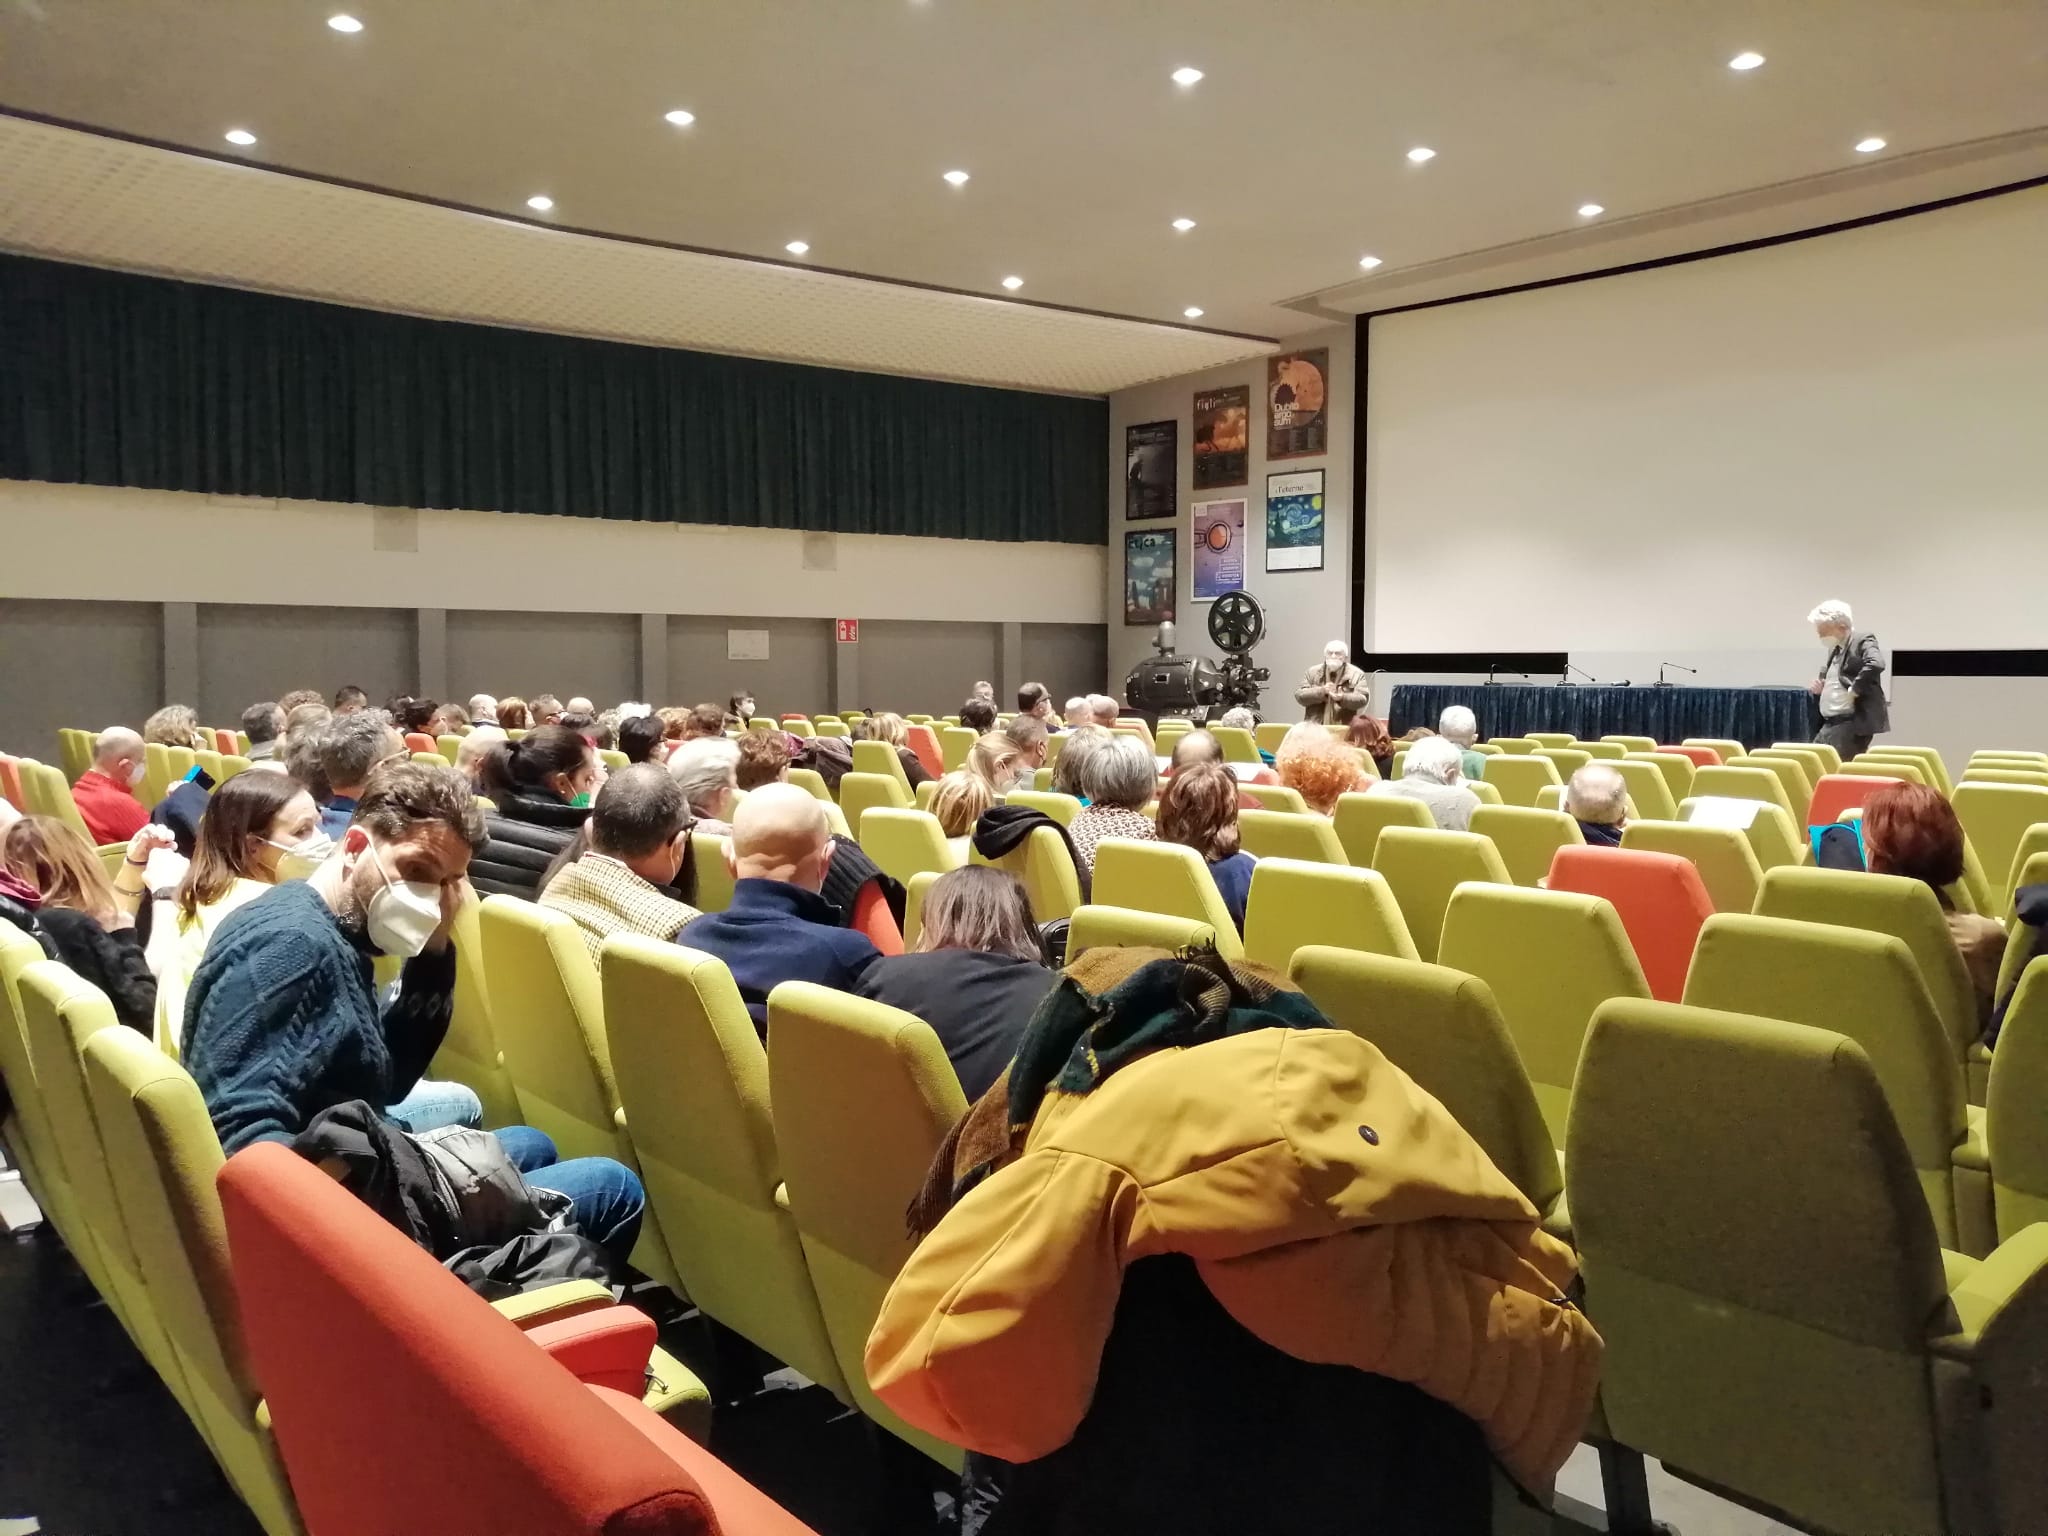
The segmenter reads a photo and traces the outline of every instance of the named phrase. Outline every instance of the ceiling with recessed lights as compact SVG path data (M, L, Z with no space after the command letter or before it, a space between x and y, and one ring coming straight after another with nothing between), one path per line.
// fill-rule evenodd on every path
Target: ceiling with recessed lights
M0 106L258 165L311 173L552 226L1185 326L1279 338L1366 309L1777 233L2048 173L2048 14L2041 0L1860 0L1860 4L1674 0L1363 0L1275 9L1227 1L781 0L774 4L521 0L98 0L90 5L17 0L0 8Z

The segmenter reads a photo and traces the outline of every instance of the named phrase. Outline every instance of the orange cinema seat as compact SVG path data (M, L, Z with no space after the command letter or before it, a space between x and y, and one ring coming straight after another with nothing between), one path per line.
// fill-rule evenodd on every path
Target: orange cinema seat
M1808 826L1826 826L1840 821L1845 812L1862 807L1870 796L1880 790L1904 784L1904 780L1870 775L1828 774L1818 780L1807 814Z
M1723 762L1717 749L1709 747L1682 745L1658 745L1655 751L1672 753L1689 757L1697 767L1720 766Z
M1699 931L1715 909L1694 863L1675 854L1606 847L1560 848L1551 865L1547 888L1603 897L1616 908L1655 1000L1680 1002Z
M907 727L906 740L908 746L926 772L934 778L942 776L944 772L943 756L936 733L930 725L912 724Z

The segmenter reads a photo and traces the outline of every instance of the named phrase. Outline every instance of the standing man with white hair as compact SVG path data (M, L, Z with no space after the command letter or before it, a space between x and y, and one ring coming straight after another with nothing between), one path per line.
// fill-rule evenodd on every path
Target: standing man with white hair
M1446 708L1440 716L1438 734L1458 746L1461 753L1461 766L1464 779L1475 780L1484 778L1486 756L1473 749L1479 732L1476 716L1471 708L1461 705L1453 705Z
M1304 721L1326 724L1347 724L1354 715L1368 706L1370 687L1362 670L1351 664L1347 644L1334 639L1326 645L1322 662L1308 670L1294 696L1305 712Z
M1460 749L1443 735L1421 739L1408 748L1401 780L1376 782L1369 792L1397 795L1419 801L1428 809L1439 830L1469 831L1471 815L1481 802L1463 782Z
M1853 631L1853 613L1848 603L1830 599L1817 606L1808 617L1829 653L1818 676L1808 688L1818 698L1822 723L1815 742L1832 746L1846 762L1867 751L1875 735L1892 729L1882 682L1888 663L1875 635Z

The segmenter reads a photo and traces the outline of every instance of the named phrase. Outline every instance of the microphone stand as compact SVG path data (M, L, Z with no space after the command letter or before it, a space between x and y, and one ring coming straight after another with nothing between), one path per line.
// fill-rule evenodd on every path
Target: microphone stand
M1656 686L1663 687L1675 686L1666 679L1664 675L1666 669L1678 670L1694 676L1698 676L1698 669L1675 663L1664 662L1660 664L1658 682Z
M1564 672L1559 681L1558 686L1577 686L1572 682L1571 674L1575 672L1589 683L1598 685L1598 680L1593 674L1567 663Z

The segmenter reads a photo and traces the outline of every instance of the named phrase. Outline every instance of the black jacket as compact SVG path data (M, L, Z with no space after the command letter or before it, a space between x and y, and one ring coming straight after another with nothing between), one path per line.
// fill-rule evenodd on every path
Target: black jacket
M1849 719L1857 736L1881 734L1891 729L1887 700L1883 690L1883 678L1887 668L1886 658L1875 636L1851 631L1844 645L1832 648L1818 675L1823 683L1837 655L1841 655L1841 681L1852 693L1852 712Z
M106 993L120 1022L149 1036L152 1031L156 1001L156 982L147 965L141 933L133 927L109 931L87 912L45 905L36 914L37 923L57 952L57 957L77 974Z
M1036 962L976 950L948 949L883 958L869 967L858 985L858 994L911 1013L930 1025L943 1045L970 1104L991 1088L1012 1059L1027 1022L1059 977L1056 972Z
M547 791L531 790L500 797L496 813L486 816L490 841L475 855L470 868L471 882L480 893L510 895L534 900L541 876L553 859L571 840L591 814L587 807L573 807Z

